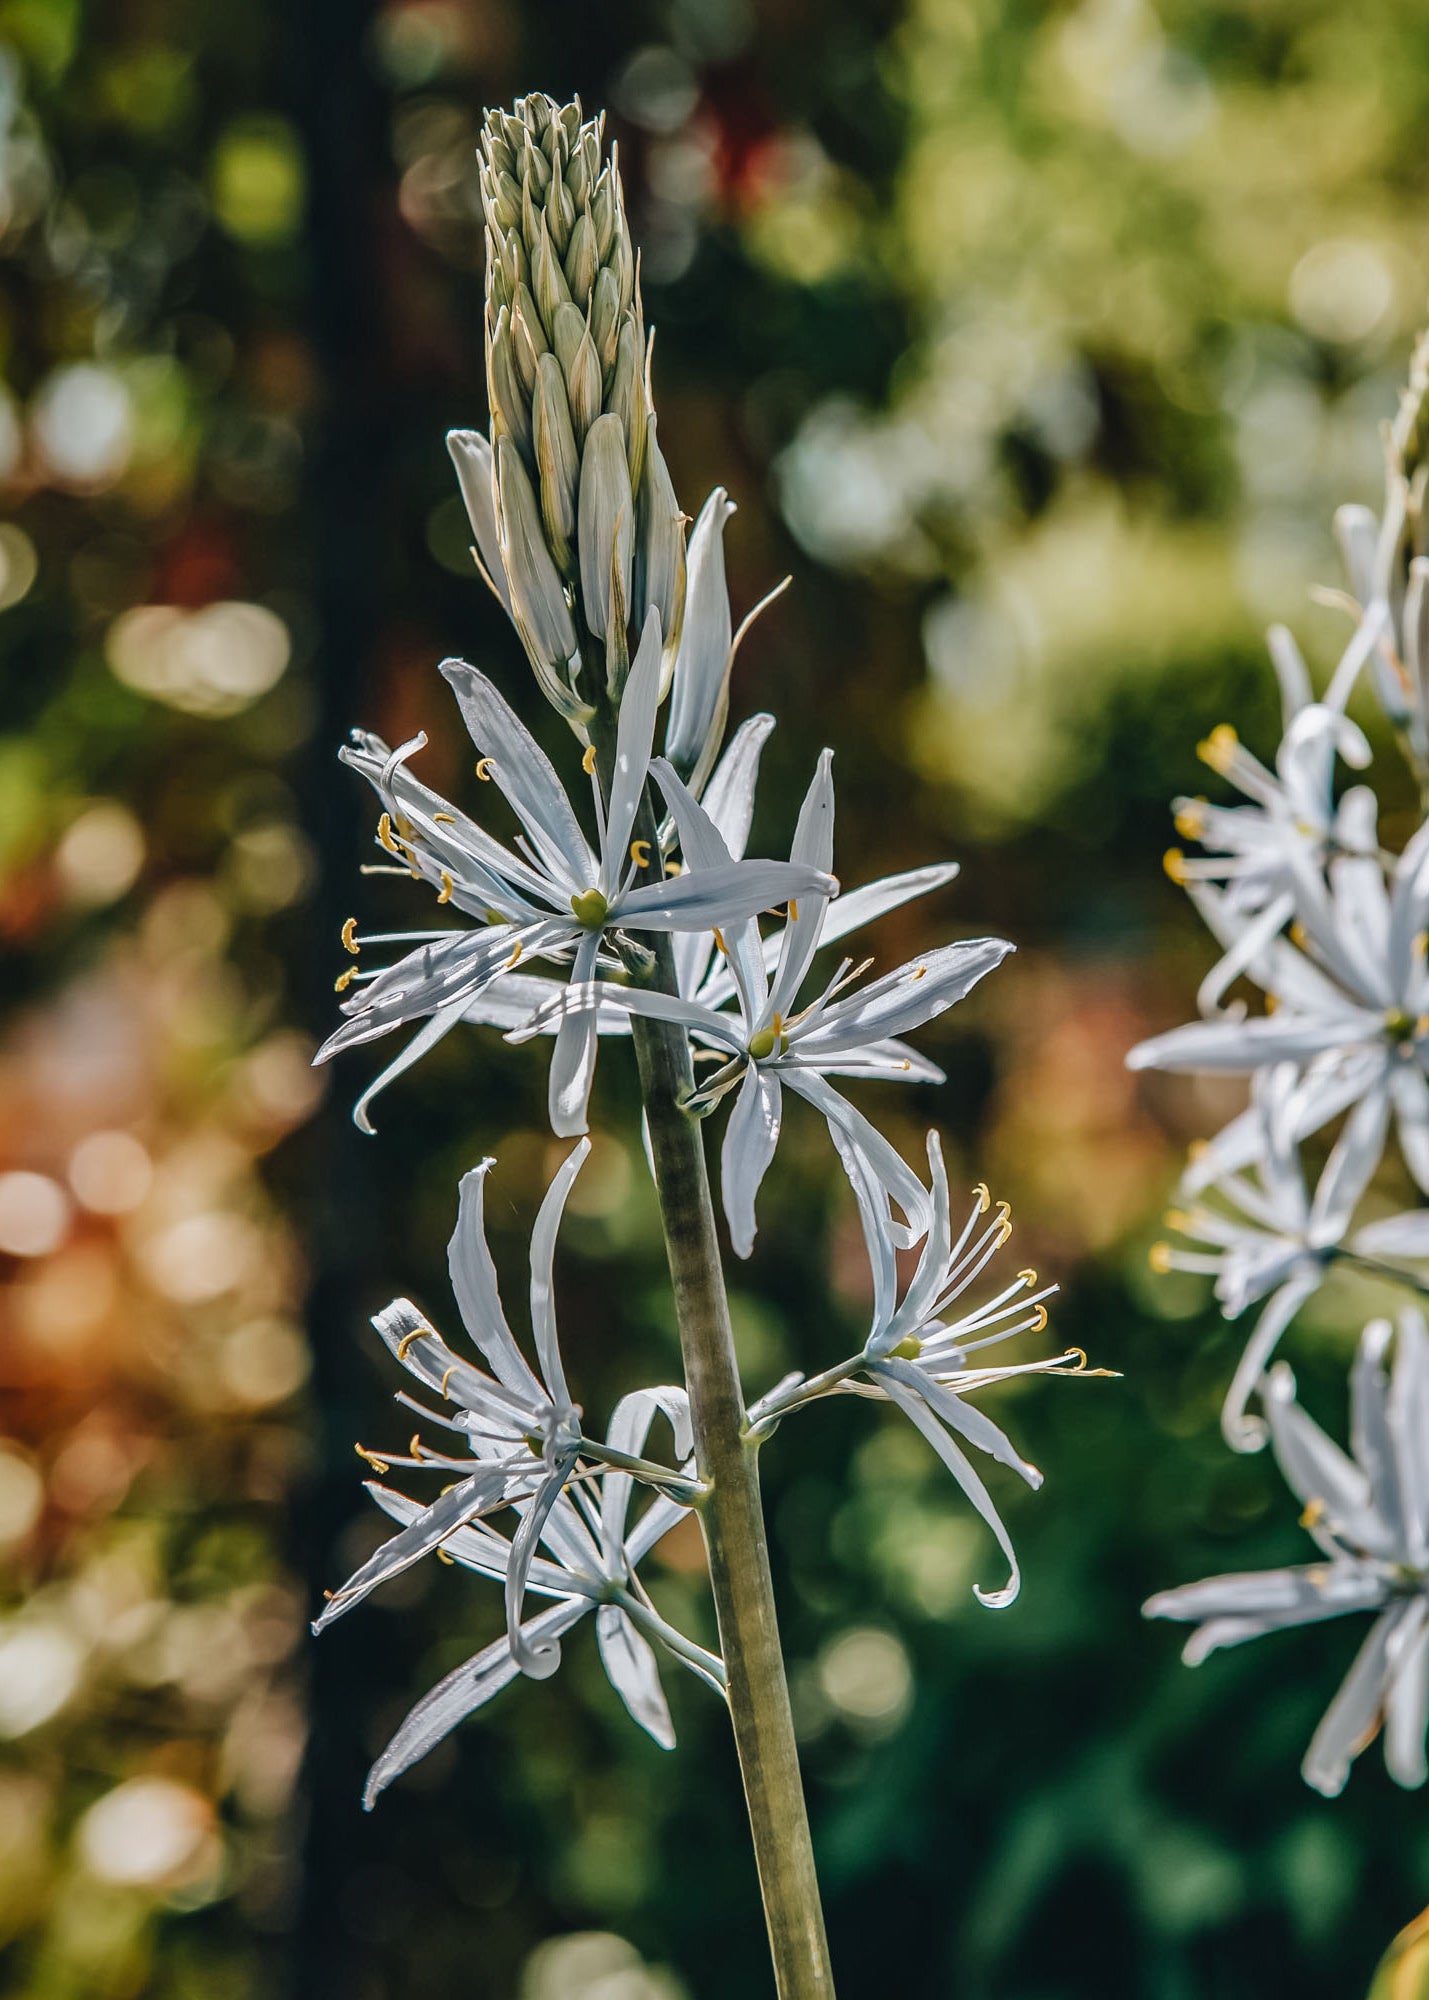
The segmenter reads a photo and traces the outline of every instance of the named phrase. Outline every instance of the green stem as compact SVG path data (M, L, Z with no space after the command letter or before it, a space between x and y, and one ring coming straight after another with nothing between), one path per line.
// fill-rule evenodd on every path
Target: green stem
M744 1435L744 1405L732 1334L700 1123L684 1107L695 1081L687 1039L675 1025L634 1017L632 1027L680 1335L699 1472L710 1488L701 1510L734 1733L742 1774L779 2000L832 2000L834 1990L777 1622L755 1443ZM614 754L614 720L604 705L592 728L602 785L608 789ZM670 941L657 938L651 987L676 992ZM647 793L636 832L651 842L649 875L661 877L655 813Z

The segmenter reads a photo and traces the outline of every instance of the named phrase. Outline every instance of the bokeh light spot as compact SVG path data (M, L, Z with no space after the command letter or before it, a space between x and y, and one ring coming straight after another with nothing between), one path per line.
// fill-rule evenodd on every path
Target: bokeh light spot
M134 885L145 859L145 841L138 821L128 809L116 801L106 800L89 807L68 827L56 850L55 863L70 901L81 906L98 907L117 901Z
M40 387L31 409L31 432L42 464L57 483L95 491L113 484L126 470L133 446L134 416L130 393L116 372L94 363L77 363L55 370Z
M131 1212L143 1202L153 1181L153 1167L147 1150L133 1134L115 1129L93 1132L78 1144L70 1157L68 1175L72 1189L83 1206L98 1214L117 1215Z
M63 1239L70 1220L70 1204L62 1188L45 1174L15 1169L0 1176L0 1251L18 1257L43 1257L53 1252Z
M107 1882L132 1886L157 1885L179 1876L199 1859L212 1832L213 1818L211 1804L192 1788L164 1778L136 1778L120 1785L91 1806L80 1823L77 1839L81 1857L92 1874Z

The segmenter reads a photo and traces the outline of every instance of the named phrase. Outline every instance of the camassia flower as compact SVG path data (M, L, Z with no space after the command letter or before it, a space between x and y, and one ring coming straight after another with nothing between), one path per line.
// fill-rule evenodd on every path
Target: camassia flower
M365 943L413 942L400 962L370 976L354 970L343 977L360 988L342 1006L348 1018L318 1051L318 1062L416 1020L425 1025L358 1101L353 1118L370 1132L369 1106L378 1092L447 1034L487 986L524 960L568 960L574 981L588 983L599 965L619 966L622 935L740 925L764 908L810 893L835 894L838 886L825 871L774 861L728 861L714 869L691 864L661 879L645 880L652 858L647 843L632 837L651 752L660 676L660 628L651 612L619 711L616 768L607 805L588 755L597 843L590 844L547 757L488 678L460 660L443 664L480 757L478 772L495 783L522 824L514 848L508 848L411 776L405 765L422 737L389 753L376 738L360 736L344 758L372 782L385 806L377 838L399 866L437 890L439 899L478 919L474 928L359 938L350 925L344 936L355 950ZM593 1021L576 1009L557 1035L549 1076L551 1124L558 1136L583 1132L598 1039Z
M540 1537L549 1554L528 1561L522 1587L552 1600L549 1607L484 1648L444 1678L414 1706L372 1768L363 1796L367 1809L391 1782L516 1677L533 1656L549 1674L559 1663L559 1639L582 1619L594 1611L600 1656L608 1677L631 1715L661 1747L672 1748L675 1739L651 1641L722 1695L726 1684L723 1663L673 1628L656 1612L637 1576L637 1564L689 1509L669 1493L655 1493L631 1528L627 1524L633 1481L630 1472L610 1464L591 1483L574 1484L559 1496L541 1524ZM442 1551L460 1566L508 1585L537 1503L518 1501L521 1526L511 1540L483 1521L458 1528L443 1541ZM656 1410L664 1410L676 1425L678 1451L688 1449L688 1416L683 1390L636 1391L616 1406L609 1432L609 1449L632 1459L642 1451ZM379 1505L402 1524L416 1521L416 1504L384 1487L371 1488Z
M1194 1666L1215 1650L1274 1631L1356 1612L1378 1614L1338 1693L1316 1731L1301 1769L1308 1784L1328 1797L1341 1792L1353 1759L1384 1726L1386 1767L1399 1785L1417 1788L1426 1778L1425 1736L1429 1702L1429 1336L1419 1311L1409 1310L1400 1318L1392 1377L1383 1366L1393 1333L1387 1320L1372 1321L1365 1329L1351 1376L1353 1458L1344 1453L1298 1405L1293 1375L1282 1362L1267 1377L1264 1396L1272 1444L1282 1472L1304 1509L1301 1521L1321 1551L1322 1560L1302 1566L1218 1577L1158 1594L1144 1606L1146 1615L1197 1623L1182 1657Z
M684 972L697 991L674 996L599 982L582 986L576 980L511 1039L540 1032L577 1010L617 1009L675 1023L687 1032L699 1053L723 1062L698 1086L690 1108L704 1114L738 1088L722 1148L722 1197L734 1249L748 1257L756 1233L755 1200L781 1134L783 1087L792 1089L823 1113L843 1157L853 1147L907 1223L894 1231L904 1245L920 1240L928 1224L927 1191L889 1142L829 1081L831 1076L937 1081L942 1073L904 1044L900 1036L947 1011L1013 948L1003 940L987 938L948 944L859 987L853 961L845 960L819 994L800 1008L797 1001L817 949L853 925L828 923L829 894L818 890L793 899L779 934L765 943L755 921L716 931L712 940L723 964L705 976L700 945L688 946ZM723 871L732 864L724 838L668 764L657 758L650 767L670 806L683 852L694 871ZM824 753L802 806L791 850L791 864L826 877L832 860L834 801L829 752ZM952 869L930 869L871 884L849 897L852 923L861 923L950 878Z
M569 1191L590 1150L584 1139L572 1151L549 1186L536 1220L530 1246L530 1306L539 1375L528 1365L506 1319L484 1227L485 1178L496 1161L488 1158L461 1179L457 1225L448 1246L451 1284L466 1331L490 1367L490 1375L460 1358L408 1300L398 1299L372 1322L396 1357L419 1382L456 1407L456 1416L438 1415L400 1395L417 1414L465 1438L466 1456L434 1452L414 1435L408 1455L359 1453L384 1472L394 1464L464 1475L382 1547L332 1596L314 1629L320 1631L386 1581L441 1545L447 1533L522 1496L530 1502L518 1538L520 1561L511 1565L508 1610L519 1665L537 1671L522 1657L519 1636L520 1586L543 1522L578 1462L582 1448L580 1412L571 1399L560 1355L553 1300L554 1247Z
M1289 938L1255 939L1255 949L1244 953L1243 971L1269 995L1274 1011L1250 1020L1225 1017L1183 1026L1139 1044L1127 1057L1130 1067L1238 1075L1286 1060L1304 1067L1296 1135L1303 1136L1357 1101L1393 1112L1406 1163L1419 1186L1429 1192L1429 982L1425 926L1429 919L1429 823L1419 829L1395 865L1388 885L1374 846L1374 800L1362 787L1343 801L1358 832L1354 851L1331 859L1327 881L1317 868L1295 864L1297 921ZM1225 895L1203 888L1196 900L1223 944L1234 950L1257 919L1238 915Z
M915 1273L899 1300L896 1252L882 1189L857 1151L845 1147L845 1164L854 1190L873 1274L874 1308L870 1332L860 1353L812 1378L792 1373L749 1410L751 1436L764 1437L788 1414L826 1395L844 1393L884 1399L896 1405L929 1441L999 1543L1011 1571L1008 1583L996 1592L974 1589L980 1603L1001 1609L1016 1599L1021 1573L1008 1532L981 1478L962 1447L969 1445L1018 1473L1035 1490L1043 1475L1019 1455L999 1427L967 1398L998 1382L1038 1373L1093 1374L1079 1349L1037 1362L989 1367L968 1366L969 1354L1048 1325L1045 1303L1058 1287L1039 1284L1035 1270L1025 1269L976 1304L959 1304L1012 1235L1008 1204L993 1206L986 1187L976 1188L970 1212L954 1235L949 1186L938 1134L930 1131L926 1144L931 1177L930 1224Z
M1353 768L1365 768L1372 754L1362 732L1342 712L1367 650L1368 640L1353 642L1322 702L1314 701L1308 671L1291 633L1276 625L1267 636L1282 695L1284 731L1272 772L1246 749L1230 724L1219 725L1197 749L1202 760L1243 794L1248 804L1226 807L1201 798L1178 798L1174 803L1176 828L1181 837L1199 842L1207 852L1191 859L1173 847L1166 856L1167 873L1186 887L1212 882L1225 886L1227 907L1246 922L1233 943L1203 980L1197 999L1203 1013L1214 1014L1225 992L1262 944L1277 935L1294 916L1298 864L1324 865L1331 854L1350 848L1355 834L1335 805L1333 781L1336 753Z
M1298 1073L1292 1064L1276 1064L1256 1073L1252 1081L1252 1110L1257 1132L1256 1159L1250 1171L1216 1169L1212 1147L1193 1162L1182 1182L1183 1205L1168 1212L1167 1222L1195 1248L1159 1243L1152 1248L1152 1266L1213 1275L1217 1298L1227 1318L1236 1318L1261 1299L1268 1300L1236 1370L1222 1412L1222 1427L1232 1449L1257 1450L1266 1442L1266 1426L1246 1409L1279 1339L1306 1300L1321 1286L1333 1262L1343 1257L1415 1284L1412 1274L1389 1271L1377 1261L1384 1256L1429 1256L1429 1211L1414 1211L1351 1228L1352 1217L1382 1155L1389 1108L1381 1095L1363 1098L1349 1117L1311 1195L1307 1189L1297 1138ZM1201 1198L1208 1192L1220 1198L1217 1206Z

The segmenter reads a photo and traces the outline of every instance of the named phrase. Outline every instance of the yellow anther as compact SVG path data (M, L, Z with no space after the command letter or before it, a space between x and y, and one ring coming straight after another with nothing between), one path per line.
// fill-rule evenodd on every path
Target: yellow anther
M358 976L358 970L355 966L348 968L339 975L334 983L334 992L343 993L347 988Z
M1325 1516L1327 1509L1325 1499L1318 1497L1312 1497L1305 1507L1299 1519L1299 1525L1308 1530L1316 1527Z
M1228 724L1221 724L1215 728L1205 740L1197 746L1197 755L1213 769L1224 776L1239 747L1239 738L1234 728Z
M400 860L407 860L403 850L394 837L390 815L384 811L379 818L377 833L379 843L387 851Z
M728 947L720 927L716 926L712 928L713 939L717 948L723 956L728 956Z
M484 782L490 781L492 765L492 760L488 757L482 757L475 766L475 774L478 779Z
M664 867L664 875L668 878L675 878L681 875L683 871L682 865L679 861L673 860L666 863Z
M448 1384L458 1364L451 1364L444 1373L441 1382L439 1392L444 1399L448 1398Z
M509 957L504 963L504 969L509 969L517 963L523 954L524 946L522 940L518 938Z
M360 947L356 939L356 917L349 917L342 926L341 933L341 940L344 947L351 955L355 956L359 954Z
M396 1359L404 1363L408 1352L413 1343L419 1339L430 1336L432 1331L428 1326L421 1325L405 1334L399 1342L396 1351Z
M1088 1358L1084 1350L1077 1347L1067 1349L1067 1356L1075 1358L1075 1367L1073 1372L1078 1372L1088 1366Z
M398 835L404 840L410 840L414 831L412 822L405 816L398 812L395 818L395 824Z
M414 1458L421 1460L423 1455L419 1434L414 1432L409 1443L409 1454Z
M456 1559L443 1547L439 1545L435 1552L438 1560L450 1566L455 1566Z
M1010 1204L1005 1201L1001 1201L997 1204L999 1212L996 1225L1000 1231L999 1238L999 1247L1007 1242L1013 1232Z
M1415 955L1422 958L1429 954L1429 931L1421 930L1413 940L1412 948Z
M1304 950L1308 943L1308 936L1304 925L1298 918L1290 925L1288 934L1291 940L1299 949Z
M591 776L596 773L596 746L592 743L587 746L582 758L582 769L586 775Z
M1267 1015L1273 1014L1278 1010L1280 1003L1278 996L1273 993L1265 993L1264 998L1264 1010Z
M380 1458L366 1448L360 1443L356 1443L354 1447L356 1454L372 1467L380 1476L388 1473L390 1469L389 1463Z
M921 979L927 975L927 969L926 965L918 965L910 975L909 983L913 983Z
M1191 1141L1188 1147L1188 1157L1192 1162L1201 1160L1210 1151L1210 1142L1203 1138L1196 1138Z
M1184 885L1188 879L1186 869L1185 858L1181 850L1173 847L1166 850L1163 856L1163 868L1168 877L1179 885Z
M642 869L648 867L650 859L650 843L648 839L638 838L631 841L629 848L629 857L636 867Z
M1175 814L1174 821L1175 829L1184 839L1202 840L1206 825L1205 800L1196 800L1186 804Z
M1175 1208L1170 1208L1165 1213L1163 1218L1165 1225L1185 1234L1188 1226L1188 1218L1185 1212Z
M444 869L441 872L441 888L436 900L439 906L448 904L452 897L454 886L453 879L449 872Z
M332 1602L336 1596L333 1591L324 1589L322 1593L324 1601L328 1602Z
M1028 1288L1035 1287L1038 1281L1036 1271L1029 1267L1020 1271L1017 1275L1021 1283Z
M1169 1244L1158 1242L1152 1245L1148 1253L1148 1261L1152 1270L1160 1274L1166 1274L1173 1268L1171 1260L1172 1254Z
M799 914L797 899L790 898L787 905L788 920L792 922L797 922Z
M989 1190L985 1183L979 1182L974 1187L972 1191L978 1199L978 1213L986 1213L991 1205L991 1198Z
M1048 1323L1048 1315L1045 1306L1039 1303L1036 1307L1034 1319L1029 1330L1039 1332L1044 1331Z
M434 824L456 825L457 821L455 816L449 813L438 812L433 815Z

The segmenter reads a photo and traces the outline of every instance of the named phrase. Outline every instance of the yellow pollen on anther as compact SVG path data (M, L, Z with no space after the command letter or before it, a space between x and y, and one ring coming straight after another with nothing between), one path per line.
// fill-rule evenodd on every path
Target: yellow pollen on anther
M1210 1142L1203 1138L1192 1139L1188 1147L1188 1158L1192 1161L1197 1161L1203 1158L1210 1149Z
M523 941L518 938L510 955L504 965L504 969L509 969L516 964L521 957L524 949Z
M418 1460L422 1459L423 1455L419 1434L414 1432L409 1443L409 1454Z
M681 875L683 871L682 864L675 859L666 863L664 867L664 875L668 878L675 878Z
M447 870L441 870L441 888L436 900L439 906L448 904L453 896L454 885L453 878Z
M1217 726L1203 742L1197 746L1197 755L1212 768L1224 775L1239 746L1239 738L1234 728L1228 724L1222 724Z
M589 776L594 775L596 770L596 746L591 742L583 753L582 762L582 768L585 774Z
M974 1187L972 1191L978 1199L978 1213L986 1213L991 1205L991 1199L990 1192L985 1183L979 1182Z
M1166 850L1163 856L1163 868L1168 877L1179 885L1184 885L1188 879L1185 864L1185 858L1181 850L1173 847Z
M1305 1507L1299 1519L1299 1525L1306 1529L1313 1529L1324 1517L1327 1511L1325 1500L1319 1497L1312 1497Z
M458 1364L453 1364L444 1372L440 1386L440 1393L444 1399L448 1397L448 1384Z
M722 955L728 956L728 948L721 929L716 925L712 930L712 935L717 948Z
M387 1474L390 1469L388 1462L380 1458L365 1447L360 1443L356 1443L354 1447L356 1454L381 1475Z
M1013 1232L1010 1204L1003 1200L997 1204L999 1212L996 1225L1000 1231L999 1240L999 1246L1006 1243Z
M1198 840L1202 838L1206 827L1205 800L1196 800L1185 805L1175 814L1174 823L1176 830L1183 838Z
M399 1362L405 1362L407 1353L414 1342L431 1334L431 1329L423 1325L409 1331L402 1337L396 1350L396 1357Z
M456 1559L442 1546L438 1546L435 1551L438 1560L449 1566L455 1566Z
M1075 1368L1073 1373L1086 1368L1088 1364L1088 1358L1084 1350L1077 1347L1072 1347L1067 1350L1068 1357L1075 1357Z
M412 822L399 812L395 818L395 824L398 835L404 840L410 840L414 830Z
M1166 1225L1182 1233L1187 1232L1188 1218L1184 1211L1174 1208L1169 1208L1165 1213L1163 1219Z
M1429 954L1429 931L1421 930L1413 940L1412 949L1415 955L1422 958Z
M1264 998L1264 1010L1267 1015L1274 1014L1278 1009L1280 1004L1278 996L1272 993L1265 993Z
M1028 1288L1034 1287L1038 1281L1036 1271L1030 1267L1020 1270L1017 1275L1021 1283Z
M1291 940L1299 949L1304 950L1308 942L1307 932L1302 922L1298 919L1290 925L1288 934Z
M1148 1253L1148 1261L1152 1270L1160 1274L1165 1274L1172 1269L1170 1246L1163 1242L1157 1242L1152 1245Z
M787 905L788 919L791 922L797 922L799 914L798 909L798 904L796 899L790 898Z
M453 825L457 823L455 816L444 812L438 812L433 815L433 824Z
M359 954L360 947L356 939L356 917L349 917L344 923L341 930L341 941L344 947L351 955L355 956Z
M1035 1309L1035 1317L1029 1330L1039 1332L1044 1331L1048 1323L1048 1316L1045 1306L1039 1303Z
M391 817L385 810L379 818L377 833L379 844L387 851L397 858L405 861L407 857L393 835Z
M642 869L648 867L650 859L650 843L648 839L638 838L631 841L629 848L629 857L636 867Z
M354 966L346 969L338 976L334 983L334 992L343 993L347 988L358 976L358 969Z
M927 966L919 964L910 975L909 983L913 983L921 979L927 975Z
M482 757L475 766L475 774L478 779L484 782L490 781L492 764L492 760L488 757Z

